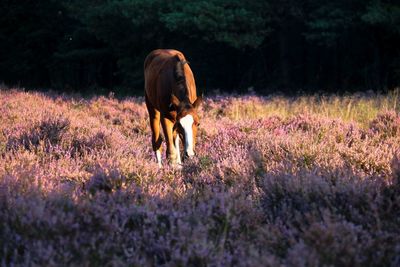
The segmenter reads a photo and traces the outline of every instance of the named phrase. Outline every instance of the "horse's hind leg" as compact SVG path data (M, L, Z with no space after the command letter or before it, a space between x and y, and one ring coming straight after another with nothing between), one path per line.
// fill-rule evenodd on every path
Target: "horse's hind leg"
M161 159L161 149L162 139L160 135L160 112L153 107L149 101L148 102L147 96L145 96L146 104L148 110L150 121L150 125L152 133L152 148L156 155L156 160L160 168L162 166Z

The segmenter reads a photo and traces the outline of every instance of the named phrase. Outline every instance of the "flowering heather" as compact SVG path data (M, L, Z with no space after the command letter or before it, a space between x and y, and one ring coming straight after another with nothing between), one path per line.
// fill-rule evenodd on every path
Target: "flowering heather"
M158 170L151 147L147 112L142 98L117 99L101 97L88 99L69 96L25 92L17 90L2 90L0 97L0 266L381 266L400 266L400 120L397 95L303 97L297 98L245 96L221 96L207 98L201 109L201 121L195 159L184 162L182 170L167 166Z

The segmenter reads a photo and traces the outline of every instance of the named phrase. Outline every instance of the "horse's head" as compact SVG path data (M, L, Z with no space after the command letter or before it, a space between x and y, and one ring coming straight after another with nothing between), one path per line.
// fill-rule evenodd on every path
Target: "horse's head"
M180 137L180 138L184 140L185 150L185 156L192 157L194 156L194 152L197 132L197 128L199 124L199 117L197 113L197 110L200 105L202 101L202 97L198 97L192 104L189 100L180 101L176 96L172 95L171 98L171 103L177 111L176 122L176 129Z

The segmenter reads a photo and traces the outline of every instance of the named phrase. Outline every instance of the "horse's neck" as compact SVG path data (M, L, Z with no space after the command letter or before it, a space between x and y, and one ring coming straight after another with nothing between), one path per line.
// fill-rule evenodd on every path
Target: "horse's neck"
M189 94L188 90L186 86L180 86L176 87L173 93L179 100L180 101L184 101L189 100Z

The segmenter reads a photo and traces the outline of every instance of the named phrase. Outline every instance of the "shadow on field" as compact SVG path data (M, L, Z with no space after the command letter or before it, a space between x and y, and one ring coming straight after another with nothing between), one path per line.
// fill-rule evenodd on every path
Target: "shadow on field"
M321 173L321 170L304 168L295 173L283 170L279 172L271 173L264 169L260 163L260 153L254 153L253 161L259 166L256 175L263 193L260 199L260 206L265 217L264 226L272 226L274 243L269 244L274 254L285 258L285 262L292 266L318 266L322 265L345 266L396 266L400 264L399 249L400 233L399 229L400 203L400 172L398 159L395 157L392 164L393 177L391 182L384 181L379 177L371 177L364 180L347 170L333 168Z

